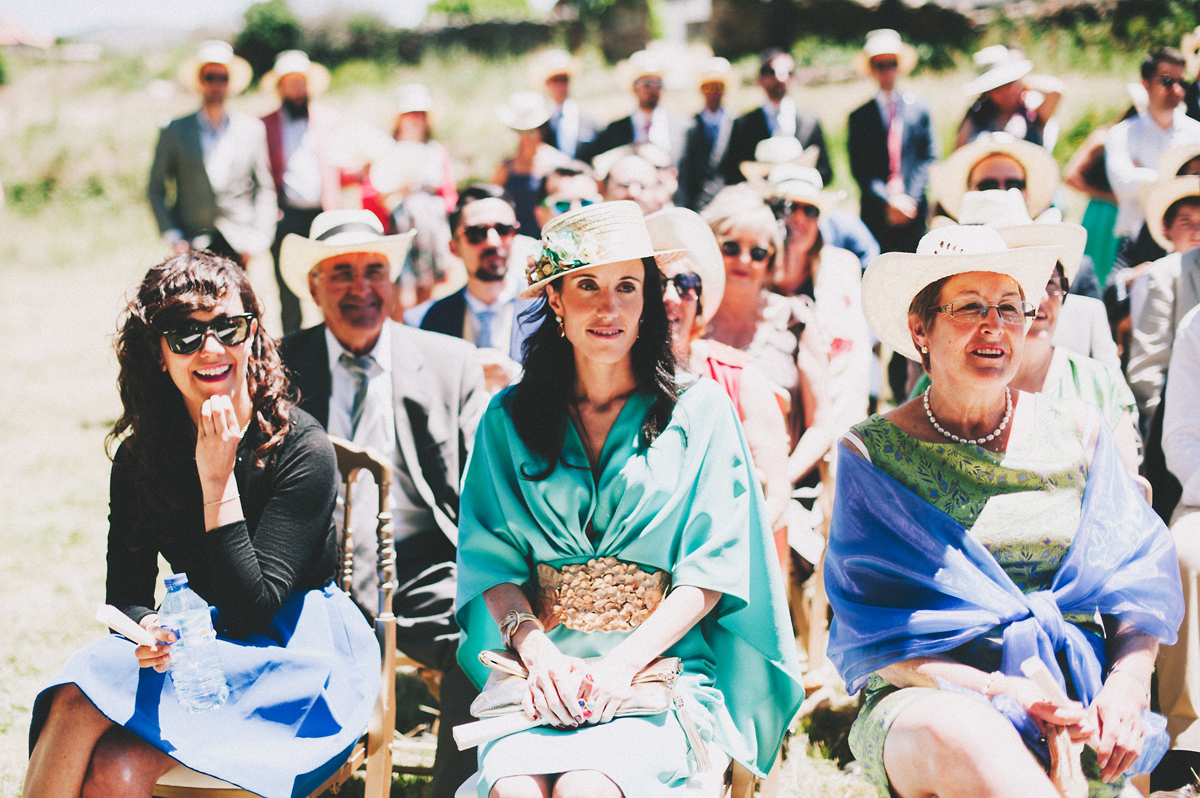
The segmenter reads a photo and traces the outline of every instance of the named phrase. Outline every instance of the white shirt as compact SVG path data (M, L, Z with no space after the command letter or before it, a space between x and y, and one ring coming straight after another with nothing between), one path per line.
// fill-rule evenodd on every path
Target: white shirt
M571 157L575 157L578 142L579 122L579 112L577 103L572 98L566 98L562 105L553 105L550 122L555 131L557 149Z
M233 166L237 158L237 144L229 134L230 118L227 113L223 114L221 121L213 127L205 110L201 109L198 113L200 141L206 173L215 192L219 193L231 183Z
M373 448L395 466L390 495L396 541L420 531L436 528L436 520L416 490L396 438L390 325L396 322L385 320L379 339L369 355L374 360L368 372L368 391L358 429L351 435L351 414L358 378L341 364L339 356L346 351L329 330L325 329L331 379L331 391L327 429L329 434L347 439L360 446ZM361 473L358 484L366 486L356 488L352 530L356 543L370 541L369 552L374 550L374 533L378 509L375 489L368 474ZM338 513L345 498L339 489Z
M1134 237L1138 234L1144 221L1144 213L1139 196L1140 186L1157 180L1156 162L1162 153L1172 148L1200 141L1200 122L1186 116L1186 110L1182 104L1175 111L1171 126L1163 128L1145 111L1112 127L1109 132L1105 148L1106 170L1109 181L1118 200L1118 215L1114 232L1119 236Z
M287 206L294 208L321 209L321 176L312 135L307 117L292 119L285 108L282 113L281 136L286 167L283 179L283 193Z
M1182 484L1181 506L1200 507L1200 307L1192 309L1181 321L1175 337L1168 370L1169 374L1164 400L1162 444L1167 466Z

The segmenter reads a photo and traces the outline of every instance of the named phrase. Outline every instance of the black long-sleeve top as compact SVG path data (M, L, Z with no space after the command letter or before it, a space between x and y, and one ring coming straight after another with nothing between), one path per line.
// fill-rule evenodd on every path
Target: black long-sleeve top
M176 573L186 572L190 587L218 610L217 628L237 639L266 629L272 617L292 592L324 587L335 574L337 555L333 513L337 492L336 458L326 433L309 414L294 408L291 429L260 466L254 465L254 449L265 441L265 435L255 427L239 444L234 471L245 519L205 531L202 488L193 459L183 463L175 479L174 509L146 507L135 488L137 462L125 441L114 457L110 487L110 527L108 541L107 600L138 622L152 611L158 569L157 556L160 552Z

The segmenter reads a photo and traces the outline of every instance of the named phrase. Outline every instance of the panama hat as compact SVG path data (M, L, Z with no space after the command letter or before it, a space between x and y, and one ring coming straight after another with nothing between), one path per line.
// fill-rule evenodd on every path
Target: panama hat
M433 103L432 97L428 89L423 84L412 83L402 85L396 90L397 114L416 112L428 112L432 109Z
M1026 202L1031 216L1037 216L1049 207L1059 183L1058 164L1046 149L1003 132L990 132L982 134L954 152L945 160L930 166L930 185L945 211L957 220L961 198L967 191L968 179L973 168L986 157L995 154L1009 155L1024 168L1026 184Z
M1200 176L1188 176L1163 178L1153 183L1144 185L1140 191L1140 196L1145 213L1146 224L1154 240L1168 252L1174 252L1174 246L1167 237L1164 216L1172 204L1185 197L1200 196Z
M809 167L814 167L819 157L819 149L816 144L806 148L794 136L772 136L758 142L755 149L755 161L741 161L740 166L741 173L749 180L765 179L773 168L781 164L791 164Z
M495 113L500 122L514 131L525 131L537 129L549 120L550 114L545 97L540 93L532 91L519 91L509 95L507 102L496 106Z
M813 167L787 163L778 165L771 169L765 180L753 182L768 202L781 200L811 205L817 208L826 217L836 206L838 197L831 192L824 190L820 173Z
M701 280L701 313L699 319L700 325L707 325L718 309L723 298L725 283L724 261L716 238L709 226L698 213L686 208L674 207L655 212L645 217L645 222L653 247L658 251L684 250L676 258L664 257L665 262L686 260Z
M561 75L565 75L569 78L575 75L579 67L579 59L562 49L553 49L540 52L532 59L529 70L530 82L540 90L550 78Z
M970 96L978 96L1025 77L1033 70L1033 64L1018 51L1010 50L1003 45L993 45L976 53L973 60L979 75L963 87L963 92Z
M280 255L280 270L286 284L298 296L308 296L308 275L316 265L325 259L345 254L366 252L383 254L388 258L390 274L393 280L398 276L416 231L386 237L381 221L369 210L341 209L323 212L314 219L308 239L292 232L283 239Z
M1162 153L1156 162L1156 170L1160 179L1169 178L1179 176L1179 171L1190 161L1200 157L1200 143L1195 142L1172 148Z
M1194 79L1200 71L1200 25L1193 32L1184 34L1180 44L1180 50L1185 60L1185 69L1186 77Z
M697 73L696 80L696 86L701 87L713 83L718 83L727 88L733 73L732 66L728 60L722 57L713 57L706 60Z
M890 252L877 256L868 266L861 280L862 309L868 323L878 339L896 352L912 360L921 362L908 326L908 313L912 300L927 286L940 279L967 272L991 272L1007 275L1017 282L1027 299L1040 297L1062 252L1060 246L1033 246L1010 249L998 231L984 226L951 225L932 231L921 238L915 253ZM1033 320L1027 319L1025 327L1026 332Z
M648 50L641 50L634 53L624 62L618 66L618 73L621 77L624 84L631 86L640 79L646 77L652 77L663 78L666 69L664 60L658 53Z
M685 249L655 250L645 220L638 204L628 199L600 203L568 212L551 220L542 229L542 248L538 257L530 262L526 270L528 286L518 294L518 298L531 298L541 295L546 285L571 271L623 261L654 257L662 264L670 262L685 253Z
M898 32L891 29L879 29L868 32L864 47L855 57L855 62L859 71L867 76L871 75L871 58L883 55L893 55L897 56L899 74L905 75L911 72L916 66L918 59L917 51L913 46L903 42Z
M985 225L997 230L1010 248L1034 246L1062 246L1061 260L1067 280L1074 280L1082 261L1087 239L1087 230L1080 225L1060 222L1039 222L1031 219L1018 189L967 192L962 199L959 221L961 225Z
M274 93L280 79L289 74L302 74L306 77L308 94L311 98L321 94L328 88L331 78L327 68L310 60L305 52L298 50L281 51L277 56L273 69L264 74L260 80L260 89L266 93Z
M229 92L231 96L239 94L249 86L253 76L253 70L246 60L234 54L232 46L226 42L217 40L209 40L201 43L194 54L180 65L177 75L179 83L198 93L202 91L199 75L201 67L208 63L221 64L227 67L229 74Z

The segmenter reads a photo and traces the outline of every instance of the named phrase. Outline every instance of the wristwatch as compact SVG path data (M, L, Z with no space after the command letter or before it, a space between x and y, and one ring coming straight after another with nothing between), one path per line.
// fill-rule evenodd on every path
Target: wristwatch
M544 631L544 625L535 615L525 612L520 612L513 610L506 614L499 625L503 647L512 650L512 637L523 623L530 622L536 625L540 631Z

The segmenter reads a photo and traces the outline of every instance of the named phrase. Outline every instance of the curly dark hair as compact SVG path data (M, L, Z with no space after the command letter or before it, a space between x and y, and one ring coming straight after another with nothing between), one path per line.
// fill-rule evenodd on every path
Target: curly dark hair
M251 342L247 377L254 414L251 422L266 434L266 441L255 449L255 460L259 465L287 434L295 399L284 372L275 342L261 328L262 308L243 269L231 261L203 250L174 257L149 269L129 304L114 343L119 366L118 389L124 410L105 440L111 458L115 444L123 439L135 463L137 474L135 481L140 498L152 507L163 507L175 493L164 485L193 461L194 445L193 426L181 393L163 367L161 333L185 322L193 312L213 310L221 300L237 294L245 310L259 320Z
M525 311L523 317L531 322L541 319L539 326L527 339L523 347L524 371L522 379L504 399L520 439L546 466L541 471L529 471L522 467L522 476L533 481L543 480L553 472L560 461L568 416L568 404L572 400L576 375L573 346L567 338L560 336L558 322L545 299ZM645 275L643 285L643 308L638 337L631 348L632 368L638 388L652 393L653 401L641 427L643 443L649 446L668 425L678 399L678 389L675 377L676 363L671 343L668 319L662 299L662 281L657 263L653 257L642 258ZM561 277L550 285L561 291L562 282Z

